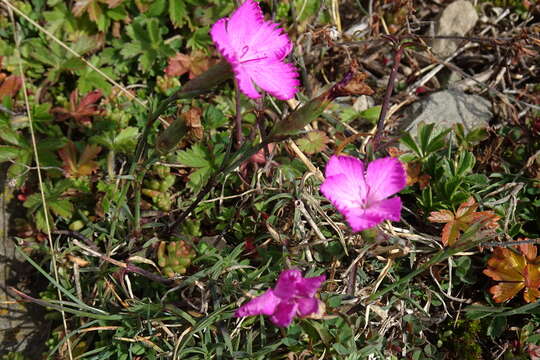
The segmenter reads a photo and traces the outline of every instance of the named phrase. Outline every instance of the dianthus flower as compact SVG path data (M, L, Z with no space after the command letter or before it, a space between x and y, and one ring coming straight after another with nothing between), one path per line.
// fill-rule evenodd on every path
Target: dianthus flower
M267 290L265 293L251 300L239 308L235 313L236 317L250 316L262 314L270 316L270 320L276 325L282 327L287 327L292 321L295 316L304 317L318 312L321 301L314 296L325 279L324 275L308 278L303 278L299 270L292 269L283 271L278 278L275 288Z
M386 219L396 221L400 220L401 206L401 201L399 197L387 198L402 190L406 184L406 175L403 167L399 160L389 157L375 160L368 164L366 172L362 160L348 156L331 156L325 170L326 179L319 189L345 217L354 231L361 231L374 227Z
M279 99L284 100L292 98L298 90L299 83L297 70L294 65L284 62L285 57L292 51L292 44L288 37L278 25L270 21L265 21L262 11L257 2L253 0L247 0L228 18L223 18L217 21L210 30L210 34L219 51L227 61L231 64L240 89L244 94L251 98L260 98L261 94L257 91L254 84Z

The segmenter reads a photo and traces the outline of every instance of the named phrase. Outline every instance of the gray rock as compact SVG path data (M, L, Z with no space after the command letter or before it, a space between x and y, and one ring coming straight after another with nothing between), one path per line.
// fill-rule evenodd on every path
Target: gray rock
M478 20L478 16L475 8L470 2L463 0L457 0L447 6L442 12L436 24L436 36L463 36L473 28ZM437 55L444 57L448 57L456 50L460 41L445 39L434 39L432 46L432 51Z
M410 105L404 111L404 117L400 125L400 129L410 133L414 138L419 123L435 123L435 131L447 129L457 123L463 124L466 132L479 127L487 127L493 115L491 111L491 105L489 101L477 95L471 95L456 89L450 89L437 92L430 95L425 98Z

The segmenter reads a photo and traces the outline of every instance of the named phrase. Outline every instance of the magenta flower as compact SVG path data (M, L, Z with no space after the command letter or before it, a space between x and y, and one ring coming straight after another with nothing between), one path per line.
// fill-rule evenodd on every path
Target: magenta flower
M260 98L261 94L257 91L254 84L279 99L285 100L293 98L299 87L298 73L294 65L283 62L284 58L292 51L292 44L288 37L276 23L264 20L263 14L257 2L253 0L247 0L228 18L223 18L217 21L210 30L210 34L219 51L232 66L241 91L250 98Z
M292 321L295 316L304 317L316 313L319 308L320 300L315 297L316 292L326 278L324 275L308 278L303 278L300 270L291 269L283 271L278 278L277 283L274 289L269 289L263 294L251 300L239 308L235 313L235 317L251 316L262 314L270 316L270 320L276 325L282 327L287 327Z
M319 189L345 217L354 231L361 231L374 227L386 219L399 221L401 210L401 201L399 197L387 198L402 190L406 184L406 175L403 167L399 160L389 157L375 160L368 164L367 171L365 171L363 162L353 157L345 156L331 156L325 170L326 179Z

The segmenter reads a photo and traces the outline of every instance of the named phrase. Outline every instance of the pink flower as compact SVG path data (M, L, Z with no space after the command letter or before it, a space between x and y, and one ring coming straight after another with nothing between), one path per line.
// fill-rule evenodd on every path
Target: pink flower
M320 300L315 297L317 290L325 280L324 274L318 277L304 278L299 270L292 269L283 271L278 278L277 283L274 289L269 289L263 294L253 299L239 308L235 313L235 317L251 316L260 314L269 315L272 322L276 325L282 327L287 327L292 321L295 316L304 317L316 313L319 308Z
M386 219L399 221L401 210L401 201L399 197L387 198L400 191L406 186L406 175L403 167L399 160L389 157L375 160L369 164L365 172L363 162L353 157L345 156L332 156L327 164L325 172L326 179L319 189L345 217L354 231L361 231L374 227Z
M276 23L264 20L263 14L257 2L253 0L247 0L228 18L223 18L217 21L210 30L210 34L219 51L232 66L237 79L240 90L250 98L260 98L261 94L255 88L254 83L259 87L279 99L284 100L293 98L299 87L298 73L294 65L283 62L284 58L292 51L292 44L288 37Z

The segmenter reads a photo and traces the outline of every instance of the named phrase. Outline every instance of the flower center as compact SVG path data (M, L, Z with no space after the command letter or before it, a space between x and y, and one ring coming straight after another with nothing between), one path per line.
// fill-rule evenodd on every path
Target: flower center
M251 62L260 60L265 59L267 58L266 54L253 54L256 55L261 55L254 58L248 59L242 59L243 57L247 55L250 49L247 45L242 48L240 56L238 57L239 61L241 64Z

